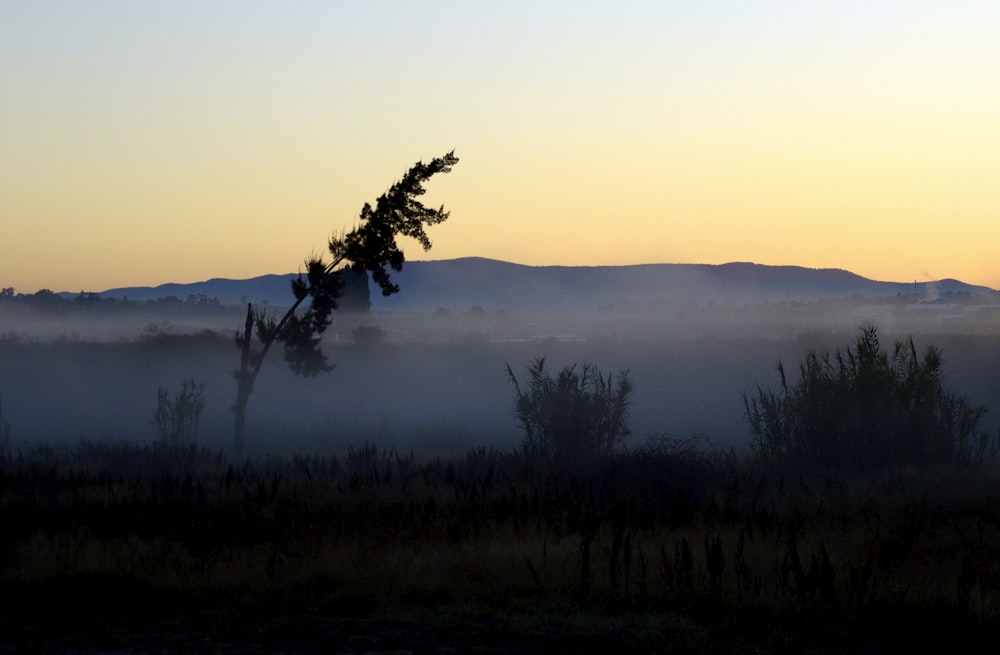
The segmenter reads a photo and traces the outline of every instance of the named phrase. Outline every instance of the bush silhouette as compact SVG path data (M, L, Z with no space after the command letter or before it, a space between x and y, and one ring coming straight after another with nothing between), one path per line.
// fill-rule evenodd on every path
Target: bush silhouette
M201 413L204 407L204 383L197 382L192 378L183 380L180 391L171 398L167 389L159 386L157 407L154 412L152 421L156 429L157 441L165 445L174 445L185 444L194 440L199 426Z
M800 381L790 386L783 367L779 362L780 389L776 392L758 387L755 397L742 396L751 429L753 453L768 462L798 467L859 471L895 465L923 465L935 463L972 463L981 461L991 446L989 437L977 428L986 408L971 405L966 398L949 393L943 384L941 351L930 345L920 358L912 339L896 342L891 354L880 346L876 326L863 327L853 346L833 354L810 351L800 365Z
M633 388L627 371L605 375L592 366L584 365L578 370L576 365L565 367L554 378L545 371L545 357L538 357L528 366L529 380L527 388L523 390L509 365L507 371L516 393L515 414L525 433L524 447L527 452L564 461L610 454L631 432L627 422Z

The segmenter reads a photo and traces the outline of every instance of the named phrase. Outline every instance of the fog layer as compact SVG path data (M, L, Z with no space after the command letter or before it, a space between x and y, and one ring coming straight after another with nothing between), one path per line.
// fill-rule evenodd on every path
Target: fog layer
M860 321L851 314L834 327L805 321L800 314L778 316L773 308L766 323L735 313L729 322L684 323L542 315L521 318L482 310L423 314L376 313L331 327L325 348L336 369L310 380L292 375L276 348L265 362L248 407L247 448L253 451L331 450L366 441L416 450L453 450L486 443L504 447L516 445L521 437L513 413L513 392L504 368L509 364L520 377L533 357L546 356L549 370L586 362L608 373L628 368L635 385L631 417L632 445L653 434L705 435L715 444L744 446L748 435L740 394L778 385L776 365L781 360L791 377L808 349L834 350L850 344ZM98 342L80 338L38 342L23 334L0 339L0 387L4 422L11 424L11 447L45 441L112 438L142 443L153 440L152 417L160 386L173 394L188 377L205 384L205 406L197 441L216 449L231 445L235 383L231 374L239 359L230 330L181 335L166 329L148 329L126 341ZM913 334L919 351L932 344L944 350L946 386L991 409L982 427L995 431L1000 404L1000 338L989 333L958 334L939 331ZM905 323L880 330L885 346L908 334ZM368 326L367 339L355 332L360 324Z

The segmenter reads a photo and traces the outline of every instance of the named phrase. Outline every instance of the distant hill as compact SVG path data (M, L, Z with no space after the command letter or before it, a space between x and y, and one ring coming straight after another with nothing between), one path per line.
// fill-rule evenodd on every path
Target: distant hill
M778 301L805 301L846 297L883 298L901 294L929 301L948 294L993 295L994 290L949 279L927 282L877 282L840 269L813 269L795 266L771 266L749 263L731 263L719 265L677 264L655 264L620 266L528 266L475 257L449 260L407 262L401 272L393 274L393 280L401 286L401 293L385 298L373 285L371 302L374 310L430 312L436 309L465 310L478 306L488 310L597 312L607 310L633 311L689 303L742 306ZM174 296L184 300L191 294L217 298L224 304L267 303L280 308L291 302L290 281L295 274L262 276L245 280L217 278L197 283L111 289L99 294L103 297L145 300Z
M126 299L136 301L146 301L173 296L183 300L192 295L196 296L204 295L210 298L217 298L221 303L234 305L249 302L257 304L264 302L284 302L291 296L290 284L295 274L278 275L271 274L247 279L215 278L201 282L189 283L168 283L153 287L127 287L110 289L99 294L103 298Z

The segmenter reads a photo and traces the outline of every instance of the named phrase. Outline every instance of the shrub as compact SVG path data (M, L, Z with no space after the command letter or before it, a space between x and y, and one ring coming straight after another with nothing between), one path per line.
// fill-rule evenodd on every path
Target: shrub
M507 371L516 393L515 414L525 434L524 447L527 452L558 459L609 455L631 432L627 424L633 387L627 370L620 371L617 376L611 374L605 375L592 366L584 365L578 370L576 365L566 367L554 378L545 371L545 357L538 357L528 366L529 380L527 388L523 390L509 365Z
M880 346L875 325L862 328L853 346L833 354L810 351L800 365L800 380L791 386L779 362L780 389L776 392L758 387L754 398L743 395L744 408L751 427L753 452L763 460L795 466L822 467L857 471L894 465L923 465L933 463L971 463L983 460L991 441L977 426L986 411L984 407L971 405L966 398L949 393L943 385L941 352L931 345L920 358L912 339L896 342L891 354Z
M357 346L364 347L370 347L383 342L386 336L385 332L377 326L358 325L352 332L352 339Z
M183 381L179 392L171 400L168 390L162 387L158 388L158 403L152 421L157 431L157 440L163 443L174 445L192 441L196 435L204 403L203 394L205 384L196 382L193 378Z

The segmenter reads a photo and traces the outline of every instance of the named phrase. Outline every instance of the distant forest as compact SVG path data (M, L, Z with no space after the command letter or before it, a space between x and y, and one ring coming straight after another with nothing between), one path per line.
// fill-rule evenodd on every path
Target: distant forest
M0 288L0 308L24 315L33 315L50 318L65 317L76 315L114 315L129 314L152 317L172 317L222 315L245 312L245 298L240 305L228 305L213 297L203 294L188 294L184 299L171 295L141 301L131 300L126 296L119 298L102 297L101 293L81 291L75 296L43 289L33 294L17 293L13 287ZM339 310L352 313L368 313L370 309L370 295L366 275L347 272L343 294L338 301ZM288 305L295 301L290 287L288 293ZM273 308L284 312L285 307Z

